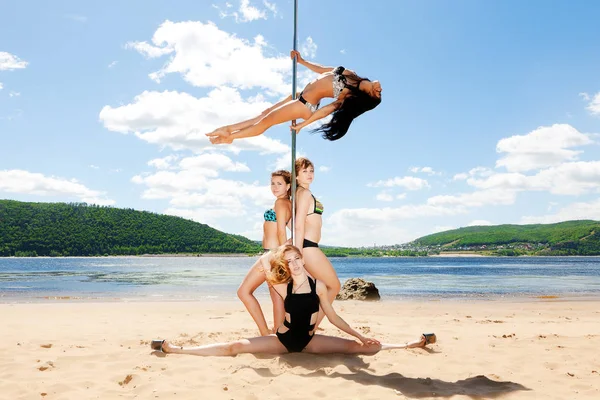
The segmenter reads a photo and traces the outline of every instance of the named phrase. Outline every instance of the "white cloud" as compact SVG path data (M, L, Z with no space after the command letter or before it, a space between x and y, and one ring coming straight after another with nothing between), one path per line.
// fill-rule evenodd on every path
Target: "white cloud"
M366 184L369 187L403 187L407 189L412 191L419 190L430 187L427 181L423 179L409 176L403 177L397 177L386 180L382 180L375 182Z
M183 158L179 164L182 169L189 170L193 169L198 170L220 170L232 172L249 172L250 170L246 164L235 162L230 158L222 154L212 153L214 154L203 154L198 156Z
M510 172L520 172L558 165L563 162L576 160L581 151L569 150L569 148L587 145L593 143L590 135L582 134L568 124L555 124L549 127L541 127L525 135L516 135L499 141L496 148L497 153L507 153L496 162L496 167L504 167Z
M600 92L597 92L586 108L591 114L596 115L600 115Z
M423 232L405 227L408 220L432 218L464 214L466 209L459 207L436 206L425 204L423 205L407 205L396 208L369 208L343 209L335 212L324 221L322 243L334 245L359 246L374 242L381 244L391 244L408 242L429 232Z
M16 56L7 52L0 52L0 71L5 70L9 70L22 69L27 67L28 62L21 60Z
M0 90L4 89L3 88L3 84L4 83L0 82Z
M39 173L34 173L22 170L4 170L0 172L0 191L11 193L16 193L43 196L60 196L66 199L71 198L75 198L83 202L101 205L112 205L116 202L105 197L106 193L89 189L85 186L79 183L74 179L69 180L64 178L56 177L49 177Z
M215 226L219 226L225 221L219 221L219 217L224 218L238 218L234 220L239 224L239 216L246 215L248 211L258 207L265 208L273 204L274 199L267 183L268 179L265 174L265 184L253 183L247 183L242 181L218 178L222 171L238 173L248 172L249 168L244 163L236 162L223 154L207 153L199 155L183 158L175 165L176 156L172 156L151 160L148 164L163 169L153 173L136 175L131 179L133 183L146 186L141 198L148 199L165 199L169 201L169 206L165 213L177 215Z
M306 38L304 42L301 46L301 54L306 58L312 58L316 57L317 48L318 46L310 36Z
M236 11L228 11L234 7L231 3L225 3L226 10L221 9L220 7L214 4L212 6L219 11L219 16L222 18L233 17L237 23L242 23L249 22L261 19L266 20L267 18L267 10L271 12L275 16L278 14L276 5L265 0L262 2L266 9L260 9L250 3L250 0L240 0L239 6Z
M207 97L196 98L188 94L171 91L157 92L145 92L135 97L133 103L117 107L105 106L98 116L108 130L124 133L133 133L144 141L162 146L167 146L177 151L187 149L198 152L207 148L238 152L242 150L253 150L266 154L289 152L289 147L278 140L271 139L265 135L237 141L228 146L213 146L204 134L220 126L244 120L258 114L271 104L262 101L252 102L243 101L238 91L230 88L213 89Z
M9 97L17 97L21 95L21 93L19 92L14 91L10 91L9 93ZM1 84L0 87L1 89Z
M580 195L586 193L600 190L600 161L585 162L580 161L559 164L560 165L541 170L536 175L526 175L518 173L507 173L495 174L484 179L468 178L467 183L480 189L494 190L499 191L547 191L553 194L564 195Z
M407 196L407 194L406 193L402 193L397 195L396 194L396 199L397 199L401 200L406 198Z
M118 63L118 61L112 61L108 66L108 68L112 68L116 66Z
M151 159L153 160L148 161L147 165L152 166L159 170L170 169L174 168L173 164L171 164L179 158L177 155L170 155L162 158Z
M97 166L92 164L88 166L91 168L97 170L99 169L99 166Z
M376 197L377 200L389 202L393 201L394 197L390 194L384 191L379 193L378 193Z
M274 15L272 16L277 16L278 12L277 7L275 3L270 3L269 1L265 0L263 0L263 3L268 10Z
M331 169L331 167L327 166L320 166L319 168L319 172L329 172Z
M409 168L410 171L414 173L424 173L430 175L430 176L435 175L441 175L441 172L437 172L432 169L434 168L429 167L425 166L427 167L413 167Z
M162 56L168 54L172 53L175 49L167 47L163 48L151 45L146 42L137 42L133 41L135 42L130 42L126 43L125 48L130 49L134 49L144 56L148 58L157 58Z
M512 190L498 189L490 189L455 195L441 195L430 197L427 201L428 205L436 207L459 207L464 208L481 207L487 205L509 205L514 204L516 197L516 191Z
M261 19L267 19L266 14L264 10L260 10L255 7L250 5L250 0L241 0L240 3L239 11L241 14L240 20L243 22L247 22L256 20Z
M474 220L467 224L467 226L489 226L493 225L492 223L486 220Z
M289 77L291 73L291 63L287 54L273 57L265 55L265 51L270 50L263 36L256 36L253 43L221 30L213 23L205 23L191 21L175 23L168 20L161 24L152 37L152 45L145 42L132 42L127 46L135 49L148 57L157 57L167 54L174 53L161 70L149 74L151 78L158 82L168 73L180 73L187 82L197 87L218 87L225 85L246 89L257 87L266 89L268 94L289 95Z
M588 101L590 100L590 98L589 94L585 92L581 92L580 94L579 92L579 96L583 98L583 100Z
M600 198L589 202L577 202L570 204L553 214L538 216L526 216L522 217L520 223L524 224L551 223L572 220L600 220Z
M479 166L472 169L467 173L462 173L456 174L453 178L453 180L465 180L469 178L470 177L482 177L489 176L494 174L494 171L488 168Z
M276 170L284 170L291 171L292 169L291 150L292 149L288 148L287 152L278 157L274 163L270 165L269 170L275 171ZM297 150L296 155L296 160L302 157L306 157L306 154L302 152Z
M345 49L341 49L340 52L342 54L346 54L346 50Z

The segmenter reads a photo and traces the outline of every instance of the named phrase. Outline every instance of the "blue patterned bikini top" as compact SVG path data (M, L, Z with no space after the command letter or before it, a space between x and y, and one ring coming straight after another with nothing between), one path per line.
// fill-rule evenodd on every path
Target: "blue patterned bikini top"
M277 220L275 211L272 209L267 209L264 214L264 218L265 222L276 222Z

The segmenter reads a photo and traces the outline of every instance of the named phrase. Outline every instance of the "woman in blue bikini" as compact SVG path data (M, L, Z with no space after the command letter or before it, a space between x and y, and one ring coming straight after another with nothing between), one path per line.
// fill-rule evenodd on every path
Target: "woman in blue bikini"
M264 216L262 245L265 252L250 269L237 291L238 298L242 301L258 327L261 335L267 335L272 332L268 327L260 304L254 295L255 290L266 280L265 272L270 270L269 260L270 256L269 250L277 248L286 243L287 239L286 227L291 218L292 214L290 197L291 193L291 173L282 169L271 174L271 190L276 199L273 208L266 210ZM274 329L282 323L284 318L283 304L282 300L270 284L269 289L273 305Z
M284 300L285 306L286 318L275 334L230 342L190 347L175 346L164 340L152 340L151 348L161 352L205 356L231 356L243 353L283 354L295 352L357 354L374 354L382 350L402 349L418 347L424 347L428 344L437 342L434 334L424 334L417 340L403 344L382 344L378 340L365 337L348 325L333 309L327 296L327 287L320 281L308 275L304 267L304 261L299 249L294 246L286 245L274 252L268 276L269 281ZM358 339L358 341L338 337L322 335L313 333L320 305L330 322L341 330Z
M304 60L298 51L291 51L291 57L296 59L298 63L319 74L318 78L309 83L300 94L299 98L293 100L290 96L266 110L260 116L238 123L221 127L212 132L207 134L212 144L230 144L235 139L239 139L258 136L272 126L285 122L300 119L305 120L293 127L297 133L303 128L313 122L333 114L330 121L322 125L316 130L322 132L323 138L334 141L341 138L346 134L352 121L357 117L379 105L381 101L381 85L379 81L372 81L342 67L326 67ZM319 109L320 102L324 98L334 98L333 102Z

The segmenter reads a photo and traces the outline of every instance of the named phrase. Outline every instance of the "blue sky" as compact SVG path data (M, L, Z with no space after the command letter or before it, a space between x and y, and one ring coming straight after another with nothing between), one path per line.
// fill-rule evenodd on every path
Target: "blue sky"
M323 244L356 246L402 243L430 233L463 226L511 223L546 223L574 219L600 219L600 26L597 22L600 4L593 1L299 1L299 48L306 57L324 65L343 65L383 84L383 104L357 119L344 139L332 143L303 130L298 137L298 153L311 158L317 167L313 191L325 205ZM218 126L251 116L291 92L291 62L288 55L292 46L293 8L292 0L166 1L44 2L25 0L0 4L0 198L46 202L90 202L182 216L255 239L261 237L262 213L274 203L269 188L270 171L289 165L290 134L287 124L275 127L259 138L235 142L235 146L212 146L203 135ZM303 84L315 76L299 66L299 81Z

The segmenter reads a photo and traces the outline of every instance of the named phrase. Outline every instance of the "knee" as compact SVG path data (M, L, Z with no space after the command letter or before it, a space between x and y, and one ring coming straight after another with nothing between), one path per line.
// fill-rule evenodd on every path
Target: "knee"
M245 341L243 340L240 340L229 343L225 350L227 355L234 356L243 352L243 349L245 345Z
M253 292L249 291L248 288L247 288L243 286L243 285L238 288L237 293L238 298L244 303L246 303L249 298L251 297Z
M339 279L337 277L332 283L331 289L332 293L333 293L336 295L340 292L341 288L341 284Z

